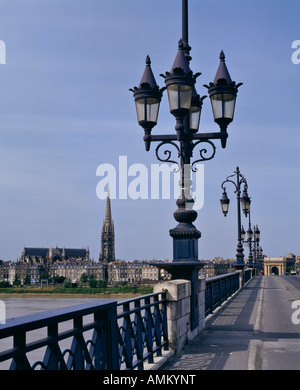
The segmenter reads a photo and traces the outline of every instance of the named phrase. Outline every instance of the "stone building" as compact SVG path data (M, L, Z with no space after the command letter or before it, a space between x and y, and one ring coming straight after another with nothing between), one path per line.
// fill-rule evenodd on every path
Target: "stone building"
M273 274L280 275L286 272L286 259L283 257L264 257L264 275L268 276Z
M65 260L65 261L53 263L49 270L49 277L52 278L56 276L60 276L70 280L74 283L79 283L81 279L82 274L86 274L88 278L92 275L96 278L94 279L102 280L105 278L104 269L103 265L90 260L85 261L75 260Z
M19 262L23 262L32 265L50 266L56 262L66 261L71 259L76 260L86 261L90 259L89 249L65 248L58 248L57 246L54 248L43 248L25 247L19 260Z
M43 268L39 266L30 266L23 262L18 262L8 261L0 265L0 281L8 281L12 285L15 281L19 281L22 285L26 277L33 279L39 279L41 272L43 272Z
M291 269L295 271L296 256L290 253L285 256L279 257L264 257L264 274L266 275L270 275L274 274L276 275L280 275L286 272Z
M90 261L90 256L89 249L79 248L60 248L56 247L45 248L25 247L20 258L17 262L12 262L9 268L10 272L10 277L7 279L11 282L14 272L22 282L26 276L32 279L39 280L43 275L43 278L50 278L54 276L65 276L60 274L64 272L60 270L64 268L66 269L70 268L75 269L75 264L78 269L77 273L80 273L83 264Z
M158 268L152 264L148 261L123 261L117 260L107 265L107 279L110 284L118 282L139 283L154 283L159 280L163 279L165 276L165 271Z

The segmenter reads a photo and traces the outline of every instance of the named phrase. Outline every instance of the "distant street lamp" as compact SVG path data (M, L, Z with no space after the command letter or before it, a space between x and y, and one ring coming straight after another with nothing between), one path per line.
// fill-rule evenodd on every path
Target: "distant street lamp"
M245 234L243 226L242 227L242 239L243 243L249 246L248 266L251 267L253 267L253 257L252 244L256 245L255 244L257 235L256 227L258 230L257 226L254 226L254 232L256 232L256 236L253 232L251 225L251 217L250 208L248 214L249 216L249 220L247 234L247 239L245 239ZM255 266L257 265L255 264L254 264Z
M250 212L250 205L251 201L248 195L247 191L248 187L247 182L244 176L240 172L239 167L237 167L233 175L228 176L225 181L220 185L223 190L223 194L220 200L222 211L225 217L229 211L229 207L230 199L228 199L226 191L225 183L230 183L234 185L237 196L237 207L238 229L238 239L236 259L237 259L237 268L243 268L244 264L244 257L242 241L245 236L245 233L241 226L241 206L244 213L246 217ZM242 196L241 195L241 186L244 185ZM230 179L236 176L236 182Z
M260 231L257 225L254 225L253 230L255 231L252 231L250 219L250 213L249 216L249 227L247 233L247 238L245 241L245 233L243 237L243 231L244 229L242 225L242 241L249 246L249 267L253 266L258 269L262 270L263 251L261 246L259 246L260 240Z
M159 142L155 150L157 159L162 162L173 163L177 164L180 171L180 195L177 201L178 208L174 213L174 217L178 224L175 228L171 229L169 233L173 240L173 261L169 263L155 264L171 273L173 279L184 278L192 281L192 306L197 300L197 288L199 268L203 266L198 260L198 240L202 235L193 224L197 217L197 213L193 208L191 170L196 171L194 165L199 162L211 160L214 156L216 148L212 140L220 139L222 147L226 148L227 128L233 119L236 99L238 88L242 83L238 84L231 80L225 61L225 56L222 50L220 56L220 63L214 81L205 86L210 97L214 120L220 126L220 131L211 133L198 133L202 104L206 96L200 97L195 88L196 80L201 73L194 74L190 68L190 52L191 48L188 43L188 0L182 0L182 37L178 44L178 51L171 70L161 75L165 82L165 87L159 88L152 72L150 57L146 56L146 67L138 87L131 88L136 106L138 124L144 129L144 139L146 151L150 151L151 142ZM175 134L167 134L153 135L152 130L157 124L160 103L165 90L167 90L170 112L176 119ZM191 161L196 147L199 147L200 158ZM166 146L174 150L179 159L179 163L172 158L172 150L166 149ZM210 147L211 153L202 145L206 144ZM192 329L196 321L192 320Z
M256 266L261 268L262 254L262 249L259 245L260 241L260 231L257 225L255 226L254 227L254 238L253 242L254 262Z

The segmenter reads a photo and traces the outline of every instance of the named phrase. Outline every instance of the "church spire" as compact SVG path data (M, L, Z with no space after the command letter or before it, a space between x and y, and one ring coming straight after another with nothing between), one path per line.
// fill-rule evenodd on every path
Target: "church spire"
M110 193L108 188L106 204L105 219L103 223L101 234L101 251L99 257L99 261L103 263L109 263L115 261L115 245L114 224L112 218L110 198Z
M108 188L108 191L106 203L106 209L105 218L105 222L112 222L111 208L110 199L110 193Z

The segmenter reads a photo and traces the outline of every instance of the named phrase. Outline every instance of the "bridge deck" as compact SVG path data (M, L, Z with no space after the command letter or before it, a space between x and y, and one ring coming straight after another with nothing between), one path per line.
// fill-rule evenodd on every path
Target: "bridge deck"
M288 282L288 278L273 276L264 277L257 277L252 280L213 316L207 320L206 326L202 332L179 354L162 367L163 370L255 370L264 369L279 370L285 369L300 370L300 324L293 324L292 316L296 309L292 307L292 302L300 299L300 291L296 289Z

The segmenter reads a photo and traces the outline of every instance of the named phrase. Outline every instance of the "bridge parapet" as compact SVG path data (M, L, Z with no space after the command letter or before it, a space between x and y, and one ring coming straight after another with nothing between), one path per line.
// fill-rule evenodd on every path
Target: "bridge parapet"
M177 353L190 341L198 335L205 326L206 318L255 275L255 269L250 269L207 279L200 279L198 286L197 303L199 323L196 327L191 327L191 282L186 280L177 280L165 281L155 285L154 293L118 303L112 300L102 300L7 320L6 324L0 325L0 340L12 338L12 348L0 351L0 362L10 362L9 369L13 370L17 369L28 370L38 369L49 370L114 370L153 369L156 357L160 358L169 348ZM32 341L28 337L31 331L40 335ZM67 328L61 328L61 324L68 324ZM38 351L40 355L28 356ZM46 333L42 336L38 333L42 330ZM68 346L63 345L68 341Z
M155 285L154 290L155 292L162 291L167 291L166 300L167 298L167 308L168 330L169 344L170 348L177 352L181 350L185 344L195 337L203 328L205 324L205 279L200 279L198 291L198 301L199 321L198 325L195 329L191 330L191 282L186 280L175 280L165 281Z

